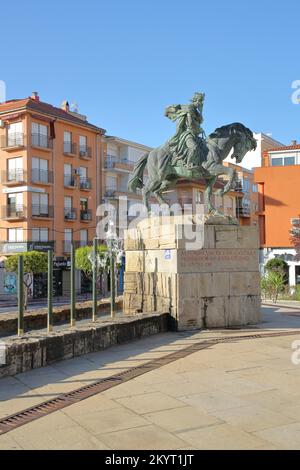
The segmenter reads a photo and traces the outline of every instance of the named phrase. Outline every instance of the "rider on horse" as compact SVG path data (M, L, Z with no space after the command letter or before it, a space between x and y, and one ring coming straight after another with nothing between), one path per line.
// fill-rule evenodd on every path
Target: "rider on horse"
M170 119L177 122L176 134L168 141L171 155L172 155L172 165L175 166L180 163L189 168L199 167L201 164L201 154L200 150L205 139L205 133L201 126L203 119L202 113L205 94L203 93L195 93L191 101L191 104L183 105L172 105L167 107L164 114Z

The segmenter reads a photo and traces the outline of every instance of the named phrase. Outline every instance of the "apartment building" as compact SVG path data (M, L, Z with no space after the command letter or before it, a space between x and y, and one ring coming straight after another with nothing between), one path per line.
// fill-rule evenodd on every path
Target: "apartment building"
M236 209L235 216L239 221L240 225L258 225L258 217L257 213L258 209L258 189L256 184L254 181L254 174L253 170L250 170L239 165L234 164L226 162L224 162L224 165L233 168L236 172L237 176L235 184L236 200Z
M300 263L295 248L295 244L291 236L291 230L299 234L300 220L300 187L299 183L300 179L300 145L294 140L291 145L285 146L275 147L264 152L262 156L263 166L254 170L254 175L255 181L258 187L259 220L261 252L261 268L270 259L276 257L284 259L289 264L289 282L292 287L300 283Z
M69 268L71 242L74 241L76 247L88 244L95 237L96 215L96 206L101 200L101 168L100 163L103 129L89 123L85 116L71 110L67 101L63 102L61 108L42 102L36 92L28 98L8 101L0 104L0 193L1 217L0 236L0 253L2 257L31 250L46 251L50 248L54 249L54 274L55 294L62 295L68 291L70 282ZM44 295L46 286L43 277L37 276L33 284L34 296Z
M183 180L180 180L175 188L165 193L166 198L170 204L178 204L187 211L195 213L197 204L204 204L204 193L206 186L206 181L202 179L197 182L191 182ZM233 189L222 197L215 194L212 197L212 201L215 207L226 215L233 217L236 217L237 200L238 196L242 196L242 193ZM224 183L220 180L218 180L215 185L214 191L224 188Z
M140 191L136 194L128 191L127 187L129 178L133 171L135 164L143 154L151 152L152 148L145 145L124 139L114 136L105 136L104 140L105 144L103 164L104 171L103 176L104 191L103 202L111 204L115 208L117 229L121 238L123 237L123 233L124 227L122 223L122 218L126 224L126 221L131 219L130 215L130 207L134 204L142 202L142 192ZM147 177L145 173L144 180L145 182Z

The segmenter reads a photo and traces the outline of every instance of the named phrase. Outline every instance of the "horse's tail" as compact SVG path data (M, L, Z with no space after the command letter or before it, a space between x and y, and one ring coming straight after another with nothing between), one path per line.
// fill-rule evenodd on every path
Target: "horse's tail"
M128 182L128 191L136 193L137 189L143 187L143 174L147 161L149 154L150 153L146 153L139 159L135 166L134 171L131 177Z

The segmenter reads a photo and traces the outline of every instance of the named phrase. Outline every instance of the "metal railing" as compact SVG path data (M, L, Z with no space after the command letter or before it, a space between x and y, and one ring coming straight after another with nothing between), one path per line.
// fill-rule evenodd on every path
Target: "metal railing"
M52 171L44 170L33 168L31 172L31 182L34 183L53 183L53 173Z
M77 210L73 208L64 208L64 216L65 220L76 220L77 218Z
M107 187L105 190L105 196L111 197L109 196L115 196L113 195L117 192L117 188L115 187Z
M25 141L24 137L24 133L15 133L9 134L9 133L0 137L0 147L3 148L19 147L23 147Z
M75 187L76 185L76 180L73 175L64 175L64 186L67 187Z
M91 221L92 219L92 210L90 209L84 209L86 210L81 210L80 213L80 219L83 221Z
M33 147L37 147L51 149L53 148L53 140L46 135L38 133L33 133L31 136L31 143Z
M52 206L46 205L40 204L42 205L34 205L36 204L32 205L32 217L42 217L53 218L54 216L54 207Z
M238 180L235 182L234 191L239 192L243 192L243 182L242 180Z
M11 169L6 171L2 171L1 174L1 182L4 183L24 183L26 180L26 172L21 168L17 169Z
M236 210L236 217L241 217L245 216L246 217L250 217L251 213L251 212L250 208L246 207L237 207Z
M11 204L13 205L2 206L2 218L7 218L21 219L25 217L26 213L26 209L24 205L22 204Z
M77 152L77 144L72 142L71 142L68 141L63 143L63 153L66 154L70 154L75 155Z
M92 155L91 147L89 147L81 145L79 148L79 155L81 158L85 158L89 159L93 156Z
M92 185L91 178L85 177L80 177L80 189L83 189L88 190L92 189Z
M117 164L125 164L130 166L134 166L136 162L128 159L126 158L120 158L116 156L112 156L108 155L107 156L104 162L104 167L107 168L112 168Z

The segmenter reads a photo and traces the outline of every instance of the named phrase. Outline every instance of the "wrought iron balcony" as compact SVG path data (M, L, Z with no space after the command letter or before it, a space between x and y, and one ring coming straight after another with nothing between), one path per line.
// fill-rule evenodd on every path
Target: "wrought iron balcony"
M12 205L2 206L2 218L5 219L10 219L14 220L23 219L26 217L26 209L24 205L22 204L10 204Z
M53 206L45 205L32 205L32 217L51 218L55 217L54 216L54 208Z
M26 181L26 172L21 168L17 169L11 169L6 171L2 171L1 174L1 181L3 185L7 185L10 186L24 184Z
M31 143L33 147L36 147L48 149L52 149L53 147L53 140L46 135L38 133L33 133L31 136Z
M76 155L77 151L77 147L76 143L71 142L69 141L65 141L63 144L63 153L69 155Z
M81 210L80 213L80 217L81 221L85 221L87 222L92 220L92 213L91 209L84 209L86 210Z
M65 220L72 221L77 219L77 213L76 209L72 208L64 208L64 216Z
M67 187L75 187L76 185L76 180L73 175L64 175L64 186Z
M7 134L3 136L1 136L0 141L0 147L3 149L17 148L24 147L25 143L25 140L24 133L15 133L11 134Z
M79 149L79 154L80 158L86 159L90 159L92 158L92 154L91 147L83 146L81 145Z
M88 190L92 189L92 185L91 178L85 177L80 177L80 189L84 190Z

